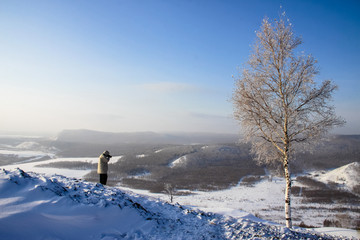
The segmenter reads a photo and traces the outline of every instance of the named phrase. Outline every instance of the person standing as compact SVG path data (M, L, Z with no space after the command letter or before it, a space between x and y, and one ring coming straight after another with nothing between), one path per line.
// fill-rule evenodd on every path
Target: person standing
M107 174L108 168L108 162L109 162L111 157L112 157L109 152L109 151L106 150L99 156L98 167L97 171L99 175L100 179L100 183L104 185L106 185L108 176Z

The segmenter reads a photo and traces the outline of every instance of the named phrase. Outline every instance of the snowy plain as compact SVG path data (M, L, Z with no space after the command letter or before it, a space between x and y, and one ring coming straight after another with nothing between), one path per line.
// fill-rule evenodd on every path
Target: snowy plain
M57 158L51 153L19 148L15 150L18 155L23 154L35 160L0 167L7 170L1 170L0 189L0 219L1 223L0 239L22 239L21 236L28 236L36 232L43 231L42 235L33 239L104 239L131 239L135 238L172 239L189 239L190 234L197 234L207 239L217 236L222 236L226 239L268 239L272 236L285 239L291 239L296 238L280 223L283 218L283 193L284 181L278 177L271 180L263 180L251 187L239 185L227 190L210 192L195 192L186 196L175 196L175 210L173 205L166 203L168 196L164 194L155 194L141 190L127 189L121 186L103 188L98 185L78 180L91 170L78 170L38 167L39 164L64 161L84 161L96 164L98 158ZM113 194L123 196L127 199L136 199L139 205L161 216L166 215L161 221L171 221L159 226L159 218L155 222L146 220L139 209L128 209L118 212L119 206L113 206L112 202L120 201L120 205L127 201L115 198ZM344 167L331 172L311 173L324 181L345 181L349 185L359 182L358 178L348 178L349 171ZM317 228L311 231L329 234L335 238L346 238L360 239L359 233L353 230L330 228ZM312 211L302 212L298 210L293 213L298 215L308 223L322 225ZM179 216L179 212L192 212L196 219L204 218L203 212L210 214L205 222L198 223L187 214ZM270 221L266 221L255 217L257 212L263 217L266 212ZM45 154L52 158L41 162L34 161ZM273 235L266 233L257 236L257 232L269 231L263 229L271 229ZM209 222L211 229L212 225L219 225L223 230L216 229L209 230ZM30 178L22 177L22 172L16 168L23 169ZM187 221L186 226L176 224L178 220ZM319 237L311 234L303 235L315 240ZM169 218L171 211L175 211L177 218ZM189 226L200 226L205 227L200 231ZM35 223L34 228L29 227L29 219ZM294 209L300 200L295 198L293 204ZM24 229L21 233L17 233L14 227ZM160 233L160 228L166 229L165 233ZM60 192L62 188L68 189L64 193ZM190 233L185 236L184 228ZM114 160L119 160L122 156L117 156ZM33 174L29 172L41 173L45 175ZM244 232L242 238L237 233ZM1 150L0 154L4 154L6 150ZM322 239L329 239L325 234ZM75 195L81 196L77 201ZM61 188L56 184L61 182ZM71 232L71 236L65 234ZM17 182L23 184L13 184Z

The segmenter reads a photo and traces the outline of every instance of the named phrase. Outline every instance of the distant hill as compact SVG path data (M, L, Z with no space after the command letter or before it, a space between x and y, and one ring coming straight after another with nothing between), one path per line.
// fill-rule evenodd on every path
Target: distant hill
M330 182L335 183L342 187L351 191L352 190L360 190L360 162L354 162L338 168L337 168L322 175L318 177L321 181L328 183ZM360 194L360 192L357 193Z
M64 130L58 134L56 140L63 142L85 143L98 144L106 144L110 145L117 144L197 144L226 143L231 143L236 142L239 138L238 134L203 133L166 133L144 132L126 132L118 133L104 132L88 130Z
M360 135L335 135L328 138L320 143L313 151L309 152L301 153L297 155L292 167L292 172L302 171L302 169L332 169L340 167L353 162L360 162Z

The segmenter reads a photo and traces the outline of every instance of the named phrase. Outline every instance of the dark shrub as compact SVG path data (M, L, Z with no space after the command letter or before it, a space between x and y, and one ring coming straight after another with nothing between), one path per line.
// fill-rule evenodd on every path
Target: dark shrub
M340 228L342 227L340 222L337 220L333 220L325 219L323 223L324 227L336 227Z
M306 225L303 221L299 224L299 227L304 228L315 228L315 226L310 225Z

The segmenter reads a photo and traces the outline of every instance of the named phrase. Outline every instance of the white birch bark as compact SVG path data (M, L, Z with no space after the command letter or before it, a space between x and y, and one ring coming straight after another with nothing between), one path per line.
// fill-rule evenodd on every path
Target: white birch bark
M288 160L284 159L284 173L286 181L285 196L285 215L286 225L288 228L292 228L291 206L291 184L292 186L291 176L289 168Z

